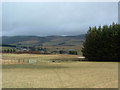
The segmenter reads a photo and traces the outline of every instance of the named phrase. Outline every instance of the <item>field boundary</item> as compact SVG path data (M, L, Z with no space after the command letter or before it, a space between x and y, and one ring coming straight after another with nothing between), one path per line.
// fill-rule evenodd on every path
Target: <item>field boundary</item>
M65 90L120 90L117 88L2 88L2 90L62 90L60 89Z

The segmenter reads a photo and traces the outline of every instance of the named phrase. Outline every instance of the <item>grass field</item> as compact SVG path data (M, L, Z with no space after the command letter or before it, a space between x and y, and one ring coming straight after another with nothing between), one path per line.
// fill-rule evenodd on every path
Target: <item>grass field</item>
M67 62L49 62L50 60L55 59L63 59L68 58L66 59L73 58L73 59L79 56L75 55L45 55L27 54L3 54L3 60L13 59L17 60L18 59L35 59L39 62L38 63L32 64L7 64L3 65L2 70L2 84L3 88L118 88L118 63L112 62L80 62L76 61L76 62L71 61Z

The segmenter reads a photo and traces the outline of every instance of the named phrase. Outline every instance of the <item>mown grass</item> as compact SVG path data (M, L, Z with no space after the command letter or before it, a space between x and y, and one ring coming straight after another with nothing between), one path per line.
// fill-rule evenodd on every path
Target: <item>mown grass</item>
M10 54L2 54L3 61L4 60L27 60L31 59L36 60L39 62L43 62L50 61L56 59L70 59L79 57L79 55L63 55L59 54L58 56L58 54L54 55L48 55L42 54L44 55L36 54L12 54L8 53Z
M70 68L68 67L63 66L59 66L56 64L53 65L53 64L40 63L42 64L17 64L7 65L3 65L2 68L5 69L55 69L58 68L56 69L63 68Z
M6 55L4 53L3 57L4 59L11 58L9 59L15 58L13 59L18 59L23 58L21 59L28 58L40 58L44 59L44 63L43 60L39 59L39 63L33 64L19 64L7 65L3 65L2 72L2 84L3 88L118 88L118 63L116 62L75 62L49 62L48 63L49 59L60 58L74 58L78 56L69 56L69 57L66 55L35 55L21 54L17 55L12 54Z

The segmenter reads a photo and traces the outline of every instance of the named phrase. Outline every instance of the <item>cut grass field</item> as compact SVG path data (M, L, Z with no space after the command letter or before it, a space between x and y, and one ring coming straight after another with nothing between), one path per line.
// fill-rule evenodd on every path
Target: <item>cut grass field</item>
M3 59L7 60L8 59L29 59L33 58L39 61L38 63L34 64L10 64L3 65L2 70L2 87L5 88L118 88L118 63L116 62L77 62L79 61L73 62L74 61L66 62L47 62L52 59L56 59L67 58L67 59L72 58L79 57L75 55L45 55L27 54L3 54Z

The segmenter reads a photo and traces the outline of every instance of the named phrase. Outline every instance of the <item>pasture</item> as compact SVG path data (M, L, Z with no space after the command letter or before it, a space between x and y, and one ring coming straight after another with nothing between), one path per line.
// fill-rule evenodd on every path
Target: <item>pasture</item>
M118 88L118 63L116 62L88 62L72 61L72 59L74 59L78 57L77 55L46 55L28 54L3 54L3 60L25 60L32 59L37 61L38 62L33 64L27 63L19 63L21 64L15 63L14 62L11 64L3 64L2 67L2 87L5 88ZM60 60L66 59L68 61L56 62L52 62L52 60Z

